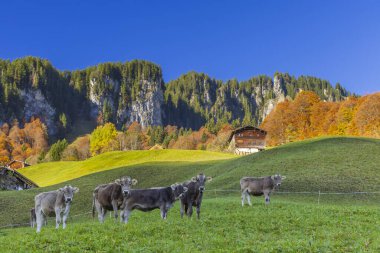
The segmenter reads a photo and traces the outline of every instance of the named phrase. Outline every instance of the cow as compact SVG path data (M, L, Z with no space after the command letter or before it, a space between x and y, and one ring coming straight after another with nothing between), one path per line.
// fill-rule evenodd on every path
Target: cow
M270 195L272 191L274 191L275 188L279 188L281 184L282 180L286 178L285 176L277 175L276 173L276 175L264 177L257 178L253 177L243 177L240 181L241 190L242 194L241 201L242 199L242 206L244 206L244 202L247 197L248 203L251 207L250 195L257 196L259 196L264 195L266 204L270 204Z
M136 179L132 179L128 176L124 176L123 178L117 179L113 182L109 184L103 184L96 187L93 193L93 198L92 215L94 219L95 213L95 207L98 213L98 218L101 223L103 223L106 215L106 211L114 211L115 221L118 217L118 210L120 210L124 199L123 190L127 191L134 185L136 185L138 181Z
M31 208L30 211L30 224L32 228L34 228L36 224L36 215L35 208ZM46 227L47 223L47 219L46 218L44 224Z
M123 190L124 197L123 211L121 215L124 223L127 223L132 210L136 209L145 212L150 211L156 209L160 209L162 219L167 219L167 214L169 210L173 205L175 201L182 198L184 194L188 189L181 184L174 184L167 187L163 187L144 189L135 189Z
M189 218L190 216L191 218L193 211L193 206L196 207L197 214L197 218L200 219L200 210L202 202L203 194L203 193L205 189L205 183L211 181L213 177L207 177L202 173L200 173L189 181L188 181L182 184L189 189L181 200L181 204L180 211L181 217L182 219L185 212Z
M74 193L79 192L79 188L69 185L64 186L64 187L54 191L46 192L41 193L35 196L35 210L37 229L38 234L41 230L42 225L46 219L47 216L53 216L55 213L56 219L56 229L58 229L61 222L61 214L63 211L63 229L67 228L66 227L66 221L68 217L70 209L71 204L73 200Z

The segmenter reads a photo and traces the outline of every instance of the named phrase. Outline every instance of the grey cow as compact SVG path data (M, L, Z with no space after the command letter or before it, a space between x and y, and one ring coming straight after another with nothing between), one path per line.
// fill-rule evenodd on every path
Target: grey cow
M61 214L63 211L63 229L67 228L66 227L66 221L68 217L70 209L71 204L73 199L73 195L79 191L79 188L68 185L64 187L54 191L46 192L38 194L35 198L35 209L37 228L37 233L41 231L42 225L46 219L47 216L53 216L55 213L56 219L56 228L58 229L61 222Z
M135 209L146 212L156 209L160 209L162 219L166 219L168 210L172 207L175 201L183 197L185 192L189 189L180 184L174 184L168 187L164 187L144 189L138 189L122 190L125 197L124 207L121 216L124 222L127 223L131 212Z
M203 194L203 193L205 189L205 183L211 181L213 177L207 177L202 173L201 173L194 177L189 181L188 181L182 184L189 189L181 200L181 206L180 210L181 218L182 218L185 212L190 218L192 216L193 210L193 206L196 207L197 215L198 220L200 217L200 210L202 202Z
M241 195L242 206L244 206L245 199L247 199L250 206L253 204L251 204L250 195L256 196L259 196L264 195L266 204L269 204L270 200L270 196L271 192L276 188L274 187L280 187L282 180L286 178L285 176L277 175L276 173L276 175L258 178L252 177L243 177L240 181L242 196Z
M113 182L109 184L103 184L96 187L93 193L93 203L92 212L93 218L95 215L95 207L98 213L98 218L101 223L103 223L107 211L114 211L114 216L117 221L118 211L121 207L124 200L123 190L125 191L129 190L132 186L137 184L138 181L128 176L124 176L123 178L117 179Z

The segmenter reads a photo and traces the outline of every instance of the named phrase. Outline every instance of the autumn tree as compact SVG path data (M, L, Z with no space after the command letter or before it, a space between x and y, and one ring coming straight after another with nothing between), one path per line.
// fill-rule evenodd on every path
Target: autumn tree
M132 122L132 123L128 128L126 132L126 141L125 139L126 144L126 148L130 150L135 150L142 149L143 145L143 140L142 129L141 125L137 122Z
M106 124L102 126L98 126L92 133L90 139L90 151L93 156L102 153L109 151L114 150L115 145L117 145L116 140L117 135L117 131L115 125L111 123L106 123Z
M363 136L367 136L379 138L380 136L380 92L360 98L363 100L359 107L358 106L357 112L354 118L354 121L356 125L358 133Z

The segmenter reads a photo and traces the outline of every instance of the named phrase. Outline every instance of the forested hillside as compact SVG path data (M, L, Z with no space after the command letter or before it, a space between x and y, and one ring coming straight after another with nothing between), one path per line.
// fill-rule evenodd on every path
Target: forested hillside
M190 72L168 83L165 90L166 120L166 124L176 125L194 128L198 128L205 124L212 125L218 122L219 124L228 123L234 123L234 125L259 125L275 106L278 102L286 100L284 98L293 99L302 90L314 91L322 100L331 101L340 101L350 95L340 84L337 84L334 89L328 81L313 77L305 76L301 76L297 78L288 74L275 73L274 78L264 75L257 76L252 78L247 81L239 81L234 79L223 82L212 78L202 73Z
M39 118L46 124L49 135L60 138L64 137L78 118L95 119L101 124L108 122L115 123L119 129L137 120L144 127L151 125L175 125L182 127L197 129L206 123L210 127L216 124L231 123L235 125L260 124L277 103L288 98L292 99L302 90L310 90L316 92L322 100L333 101L339 101L351 94L338 84L334 87L327 81L313 77L303 76L296 78L288 74L276 73L273 78L265 75L254 77L246 81L229 80L225 82L214 79L202 73L190 72L165 85L162 76L162 70L158 65L145 61L136 60L123 63L103 63L83 70L71 71L60 71L54 68L48 60L32 57L26 57L12 61L0 59L0 121L1 125L6 122L12 124L16 119L21 125L30 121L32 117Z

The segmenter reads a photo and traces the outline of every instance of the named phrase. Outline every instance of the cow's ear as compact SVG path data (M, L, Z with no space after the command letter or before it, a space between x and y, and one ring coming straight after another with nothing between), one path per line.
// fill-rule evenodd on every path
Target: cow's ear
M121 180L120 179L116 179L114 182L119 185L121 184Z
M192 180L194 182L198 181L197 180L197 177L192 177L191 181Z
M73 187L73 189L74 193L78 193L79 192L79 188L77 187Z
M171 187L171 188L174 192L176 188L176 184L172 184Z
M207 177L207 182L211 182L212 181L212 177L208 176L210 177Z
M134 179L132 179L132 185L136 185L138 182L138 180Z
M275 176L272 175L271 178L273 181L275 178Z
M61 192L64 191L64 188L60 188L60 189L57 190Z
M286 176L281 176L282 181L283 180L286 179Z

